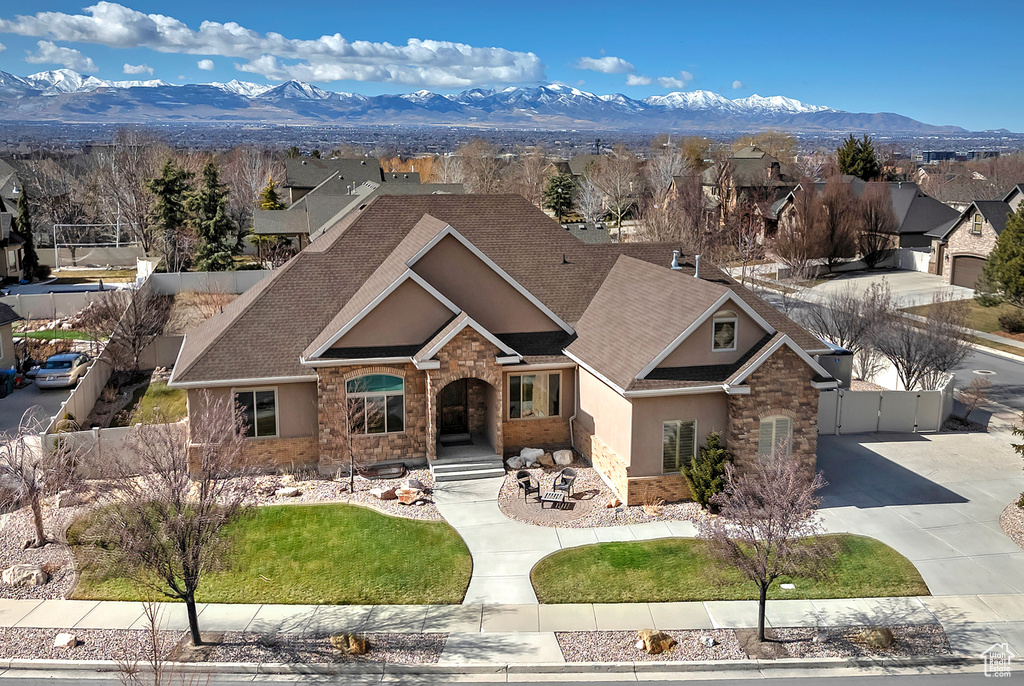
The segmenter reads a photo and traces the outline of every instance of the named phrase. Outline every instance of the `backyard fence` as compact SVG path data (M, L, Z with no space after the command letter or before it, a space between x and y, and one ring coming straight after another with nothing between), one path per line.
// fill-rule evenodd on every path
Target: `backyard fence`
M70 414L75 421L80 423L86 419L91 412L111 376L113 369L105 349L79 380L77 384L57 412L50 420L45 433L50 434L55 432L60 421Z
M114 427L112 428L98 428L82 431L64 432L40 436L41 440L61 441L76 454L83 457L79 463L79 475L83 478L99 478L105 476L101 471L106 463L105 457L112 451L118 451L133 431L135 427ZM172 424L176 431L180 430L182 441L187 438L187 423L183 421Z
M5 296L0 298L1 302L11 307L20 316L26 319L55 319L70 316L78 313L91 303L102 297L102 293L95 291L77 291L75 292L57 292L34 294L22 294Z
M939 389L924 391L858 391L843 389L821 393L819 399L818 434L850 434L884 432L910 433L940 431L953 406L953 376L949 375Z
M186 291L194 291L233 294L243 293L272 272L271 270L247 270L243 271L215 272L190 272L152 273L148 280L156 295L171 295Z

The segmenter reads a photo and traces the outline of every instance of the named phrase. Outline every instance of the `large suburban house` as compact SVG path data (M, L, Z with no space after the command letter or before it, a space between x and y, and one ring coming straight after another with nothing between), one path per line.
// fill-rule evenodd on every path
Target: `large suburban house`
M473 444L493 460L527 447L574 448L587 457L627 504L652 496L671 501L690 497L679 470L712 431L721 433L740 468L782 443L810 468L815 464L818 391L837 386L815 357L831 352L823 343L715 267L668 244L584 244L520 196L478 195L381 196L339 221L295 257L186 336L169 384L188 390L190 405L201 390L233 398L247 419L250 453L268 464L317 466L328 472L347 465L349 448L361 462L441 463L455 446Z
M13 324L23 319L12 308L5 304L0 303L0 371L7 370L15 366L16 362L16 357L13 338Z
M12 201L0 198L0 284L13 281L19 281L23 276L23 248L25 241L24 237L13 227L16 214L16 207Z
M975 200L956 218L929 233L933 240L929 272L942 275L944 281L948 284L972 288L977 284L989 256L1006 225L1008 215L1017 211L1024 199L1024 184L1018 184L999 200Z

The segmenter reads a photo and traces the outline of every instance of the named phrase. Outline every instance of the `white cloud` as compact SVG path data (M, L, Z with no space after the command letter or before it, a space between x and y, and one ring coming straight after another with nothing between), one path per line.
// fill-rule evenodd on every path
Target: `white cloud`
M739 80L735 80L732 84L732 88L735 89L741 89L744 87L741 81Z
M573 66L577 69L581 69L590 70L607 74L631 73L636 71L634 65L627 61L621 58L612 56L606 56L601 58L581 57Z
M38 41L37 46L38 50L34 53L29 51L25 61L31 64L59 64L70 69L80 72L97 72L98 68L91 58L84 55L79 50L59 46L49 41Z
M214 70L215 66L213 60L207 59L202 59L197 62L197 65L200 70L205 70L210 71Z
M631 74L627 76L626 81L627 86L644 86L649 85L652 81L651 77L635 75Z
M662 87L670 89L680 89L685 88L688 83L693 80L693 75L691 73L684 71L680 71L678 77L659 77L657 80Z
M290 38L274 32L262 34L232 22L203 21L196 31L175 18L158 14L146 14L116 3L103 1L86 8L82 14L43 12L0 20L0 32L101 45L114 48L148 48L159 52L239 58L238 69L276 79L296 78L326 81L349 79L432 86L455 87L501 82L544 81L546 68L534 53L513 51L498 47L476 47L461 43L410 38L403 46L384 42L350 41L338 34L322 36L312 40Z
M154 75L154 68L149 66L145 63L137 65L133 65L128 63L123 64L123 74L136 75L146 73L150 75Z
M0 52L2 52L6 50L6 46L2 43L0 43Z

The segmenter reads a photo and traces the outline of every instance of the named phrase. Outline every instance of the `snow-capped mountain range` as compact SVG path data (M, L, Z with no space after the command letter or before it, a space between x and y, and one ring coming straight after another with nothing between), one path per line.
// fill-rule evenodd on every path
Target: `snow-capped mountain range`
M0 119L12 120L27 119L78 122L240 121L272 123L338 123L452 125L546 128L604 128L736 130L773 126L795 130L950 131L958 128L931 126L893 113L856 114L780 96L731 99L709 91L675 92L637 100L621 94L599 95L561 84L495 89L474 88L455 94L439 94L426 90L406 94L369 96L327 90L295 80L273 86L235 80L225 83L173 84L160 80L108 81L62 68L21 77L0 71Z

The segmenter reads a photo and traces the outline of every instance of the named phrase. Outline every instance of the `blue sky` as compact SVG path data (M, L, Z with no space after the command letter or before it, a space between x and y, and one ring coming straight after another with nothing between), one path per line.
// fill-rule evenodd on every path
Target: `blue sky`
M122 4L45 0L5 4L0 11L0 70L22 75L69 65L107 79L159 78L172 82L247 80L267 84L293 77L327 88L372 94L427 89L445 93L475 86L495 87L557 81L602 94L620 92L636 98L678 90L709 90L734 98L753 94L780 95L851 111L894 111L932 124L954 124L977 130L1001 127L1024 132L1024 114L1019 75L1023 57L1018 4L1003 0L968 3L947 0L843 3L813 2L598 2L426 2L415 0L268 3L234 0L159 2L122 0Z

